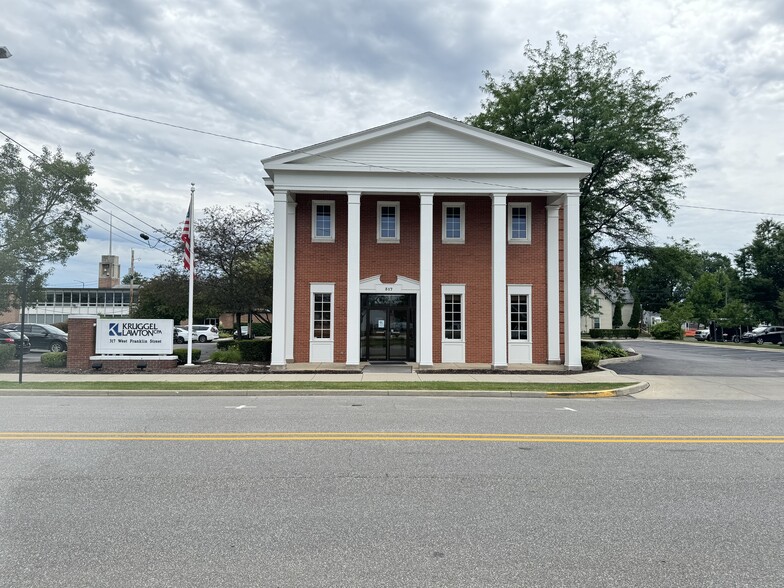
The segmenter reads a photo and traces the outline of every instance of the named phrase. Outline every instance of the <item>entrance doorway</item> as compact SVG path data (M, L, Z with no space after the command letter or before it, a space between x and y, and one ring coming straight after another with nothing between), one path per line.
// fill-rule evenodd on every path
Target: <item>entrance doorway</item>
M360 347L360 361L415 361L416 353L416 335L415 331L416 317L416 294L390 295L361 294Z

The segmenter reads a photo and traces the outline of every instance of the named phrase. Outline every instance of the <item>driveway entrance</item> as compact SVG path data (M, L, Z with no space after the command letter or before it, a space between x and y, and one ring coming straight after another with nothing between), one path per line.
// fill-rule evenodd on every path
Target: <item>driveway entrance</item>
M360 361L416 361L416 335L415 331L416 317L416 294L388 295L361 294L360 347Z

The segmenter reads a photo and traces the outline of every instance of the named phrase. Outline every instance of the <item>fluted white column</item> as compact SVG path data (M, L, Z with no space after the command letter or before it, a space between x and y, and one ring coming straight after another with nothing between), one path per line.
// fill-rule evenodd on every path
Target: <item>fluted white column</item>
M348 223L347 278L346 308L347 316L346 323L347 327L346 344L346 366L358 366L360 358L360 213L360 192L348 192Z
M547 360L548 364L561 364L560 349L560 307L559 292L560 288L559 255L559 219L560 205L547 205L547 228L547 317L548 348Z
M274 225L273 236L274 240L273 261L273 304L272 345L270 367L276 369L284 369L286 364L287 300L287 277L288 273L287 258L288 209L287 204L287 192L283 190L274 190Z
M295 265L295 255L296 233L295 229L296 221L296 202L288 202L287 203L287 232L286 236L287 242L287 271L286 282L287 294L286 317L286 361L293 361L294 357L294 311Z
M419 334L418 353L420 366L430 367L433 363L433 194L420 194L420 294L418 303L419 313Z
M565 331L565 365L568 370L575 371L582 371L581 356L580 327L580 225L579 194L574 193L565 195L564 214L564 263Z
M507 215L507 199L506 194L492 194L492 201L492 341L492 368L504 368L508 367L507 354L507 308L506 299L507 279L506 275Z

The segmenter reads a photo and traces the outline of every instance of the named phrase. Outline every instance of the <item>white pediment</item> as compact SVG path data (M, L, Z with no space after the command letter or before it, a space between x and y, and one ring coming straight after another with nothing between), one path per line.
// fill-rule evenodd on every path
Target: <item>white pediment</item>
M414 117L264 160L265 168L273 178L276 170L331 170L344 172L417 173L451 172L468 173L586 173L590 172L590 164L492 133L431 113L424 113Z

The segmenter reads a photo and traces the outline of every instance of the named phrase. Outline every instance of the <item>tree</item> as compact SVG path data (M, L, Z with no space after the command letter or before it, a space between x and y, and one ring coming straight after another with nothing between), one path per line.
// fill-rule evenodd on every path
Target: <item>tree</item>
M66 159L59 147L53 152L43 146L41 156L31 156L29 165L25 166L20 155L20 149L14 142L6 141L0 150L0 284L20 284L23 268L32 268L36 275L32 284L33 290L41 284L46 274L41 272L42 266L53 263L64 263L78 251L79 244L87 239L82 215L94 212L100 200L95 193L95 185L87 180L93 174L92 151L86 155L76 153L74 162ZM0 310L6 309L10 298L4 295L0 301Z
M194 269L202 304L207 304L217 312L251 313L258 309L271 309L273 264L272 245L272 216L257 204L244 208L215 206L206 208L196 221L194 242L195 262ZM171 238L178 243L166 272L182 274L182 244L177 235L172 233ZM145 286L145 294L150 285L148 282Z
M627 325L630 328L635 329L639 329L642 316L642 310L641 305L639 299L635 297L631 314L630 319Z
M614 306L614 310L612 320L612 328L616 329L620 328L623 324L622 313L622 302L620 298L616 300Z
M550 150L593 163L592 173L581 181L581 277L585 285L594 286L612 279L612 256L632 253L651 242L650 226L657 220L672 221L676 199L684 195L684 179L694 172L694 167L688 163L680 132L687 118L674 112L684 98L662 91L667 78L653 82L646 80L643 72L618 67L616 54L595 40L589 45L569 49L566 35L558 33L556 49L549 41L543 49L534 48L529 41L523 52L529 63L526 70L509 73L507 78L497 80L486 70L483 90L486 96L480 113L467 119L470 124Z
M637 252L639 263L627 270L625 279L628 286L645 310L659 312L671 303L684 300L695 280L695 273L698 269L698 252L691 242L685 240L665 245L645 247Z
M132 274L130 271L121 279L122 284L130 284L132 280L135 285L140 285L145 283L146 279L138 271L134 271Z
M751 243L741 249L736 257L736 262L740 271L743 296L751 307L758 320L774 322L779 313L777 302L784 287L784 223L767 219L760 222L755 229L755 235Z
M719 285L719 281L716 274L706 273L700 275L691 287L686 299L692 306L694 310L693 318L704 325L706 325L719 316L720 310L725 304L725 295Z
M694 316L694 310L691 304L687 302L677 302L675 303L671 303L664 309L662 309L661 313L663 321L672 325L677 325L681 330L679 338L683 340L683 331L681 327L684 323L692 320Z

